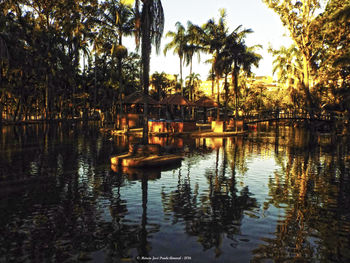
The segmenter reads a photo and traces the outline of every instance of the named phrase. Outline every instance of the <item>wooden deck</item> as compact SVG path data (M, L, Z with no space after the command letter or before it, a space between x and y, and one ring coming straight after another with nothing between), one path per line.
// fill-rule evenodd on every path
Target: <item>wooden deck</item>
M100 131L106 133L113 135L142 135L143 128L137 128L126 130L119 130L111 128L101 128Z
M111 158L111 164L114 165L125 167L155 167L173 164L181 161L184 158L180 155L169 154L165 155L157 155L141 156L133 155L128 153L128 154L121 155L115 156Z
M203 131L198 131L200 132L195 132L190 135L193 137L226 137L239 135L243 135L247 133L247 131L231 131L221 132Z
M149 132L150 137L151 136L177 136L182 137L180 136L202 137L224 137L240 135L247 133L247 131L232 131L218 132L214 132L210 129L207 129L207 124L205 128L206 129L200 129L196 131L174 132ZM112 135L133 135L142 136L142 128L136 128L138 129L123 130L105 129L101 129L102 132L106 132L111 134Z

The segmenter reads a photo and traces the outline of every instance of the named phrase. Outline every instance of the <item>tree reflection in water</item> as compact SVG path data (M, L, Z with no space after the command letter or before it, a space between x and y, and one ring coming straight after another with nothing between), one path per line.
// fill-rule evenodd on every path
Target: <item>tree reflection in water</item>
M126 201L121 200L121 196L119 190L122 185L118 185L116 199L111 203L110 212L111 210L112 223L111 228L106 229L108 236L109 249L107 262L112 262L129 261L138 258L149 257L149 253L152 248L148 238L154 233L159 232L160 226L157 224L149 224L147 220L148 187L149 180L160 179L161 169L153 169L149 171L141 169L123 168L125 169L114 171L109 180L115 180L119 181L127 178L128 182L136 180L141 182L142 208L141 222L138 224L130 223L130 221L124 218L128 211L126 205Z
M237 242L234 236L240 233L240 226L244 211L254 209L257 205L256 200L252 198L247 185L239 193L236 188L235 173L236 155L231 163L232 171L230 179L226 175L227 159L227 152L225 147L222 148L216 147L215 171L207 170L204 175L207 179L209 188L207 197L203 195L199 196L198 189L199 187L197 183L192 191L190 179L190 162L187 163L187 174L183 176L179 169L177 190L167 193L162 191L162 200L165 213L174 212L174 225L181 217L185 222L185 231L190 235L198 237L198 242L202 245L205 250L214 248L216 257L220 257L222 240L224 236L232 240L231 245L235 246ZM221 148L223 151L222 171L219 171L219 152Z
M350 212L349 144L348 138L330 138L331 142L322 147L322 137L312 136L291 130L290 140L285 148L288 152L287 159L276 155L276 162L281 166L281 170L275 172L274 177L269 179L269 193L270 199L264 203L264 210L268 210L272 206L285 209L285 215L279 219L274 238L263 238L265 243L254 250L254 262L259 262L268 259L274 259L281 262L298 260L303 261L338 262L345 262L349 260L350 256L349 252L350 240L349 232L350 228Z
M127 201L120 193L120 189L127 184L125 175L117 176L113 173L109 173L106 164L106 158L111 152L109 140L92 139L95 127L90 130L84 130L58 125L60 126L19 127L15 133L2 134L6 139L2 138L1 153L4 158L0 158L0 167L7 167L8 170L2 169L1 179L0 226L0 262L74 262L78 260L97 260L101 259L111 262L119 262L120 260L134 257L129 251L134 248L147 255L149 248L147 241L147 186L148 178L146 174L132 179L142 180L142 222L124 222L125 216L128 212ZM101 211L100 199L108 200L109 211L111 220L104 220ZM152 226L150 231L156 231L160 227ZM103 251L102 256L95 252Z
M197 262L209 262L213 261L230 262L233 254L243 261L263 262L268 261L346 262L350 260L349 248L350 244L350 142L348 137L325 136L307 133L301 130L286 128L269 131L259 130L244 137L201 139L196 140L181 138L160 140L168 149L175 150L184 149L186 156L181 166L167 167L169 171L162 169L117 169L110 167L109 154L127 151L129 143L138 139L121 137L112 138L99 134L95 126L81 127L77 124L61 125L4 126L1 134L0 146L0 262L74 262L81 260L104 262L135 261L137 256L157 256L160 250L166 255L185 250Z

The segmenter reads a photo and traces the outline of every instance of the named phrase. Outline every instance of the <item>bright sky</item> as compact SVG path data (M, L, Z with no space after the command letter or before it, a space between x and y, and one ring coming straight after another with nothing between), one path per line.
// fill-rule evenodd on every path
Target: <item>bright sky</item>
M162 47L164 47L171 40L165 37L166 32L170 31L176 31L175 24L179 20L185 27L189 19L193 24L202 25L211 18L218 20L220 8L225 8L227 12L227 25L230 31L234 30L237 26L241 25L245 28L250 28L255 32L248 35L246 42L249 46L259 44L263 45L263 50L259 51L263 57L258 68L252 71L258 75L272 75L272 57L267 51L270 42L274 48L278 48L281 44L287 46L291 44L290 38L285 36L289 33L283 28L279 17L260 0L219 0L215 1L211 0L162 0L162 3L165 15L165 25L164 36L162 40ZM179 58L172 53L172 50L167 53L166 58L163 54L163 48L162 48L160 54L156 55L154 50L152 51L151 62L151 74L156 71L161 72L163 71L169 74L179 74ZM206 57L202 54L200 64L195 56L194 60L193 72L200 74L202 80L206 79L210 68L210 64L205 64ZM189 73L189 67L184 67L183 72L184 79Z

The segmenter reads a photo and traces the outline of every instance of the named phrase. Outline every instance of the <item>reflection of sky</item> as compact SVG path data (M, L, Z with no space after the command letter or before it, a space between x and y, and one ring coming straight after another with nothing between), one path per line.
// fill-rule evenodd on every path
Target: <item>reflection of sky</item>
M110 141L92 142L90 148L87 140L74 140L79 145L67 143L67 152L60 147L49 149L48 154L55 154L48 159L46 155L34 156L23 151L23 172L27 176L28 168L33 174L44 175L56 171L57 183L53 180L44 180L45 190L41 189L41 182L35 184L39 189L28 188L28 192L21 192L13 196L18 204L12 208L13 218L19 217L32 225L34 216L46 213L51 219L51 207L65 207L83 219L90 219L102 227L113 227L115 238L126 243L140 233L143 213L147 212L147 221L146 225L148 246L152 255L190 255L195 259L203 259L207 262L213 262L215 258L215 247L205 249L202 241L206 238L205 234L216 235L210 231L212 226L220 232L219 245L222 254L217 258L215 262L232 262L232 255L236 262L249 262L253 250L263 244L268 247L260 253L269 253L275 242L284 241L278 236L281 230L277 225L291 227L287 239L295 239L294 229L300 222L286 220L285 216L298 209L299 174L295 171L309 156L310 189L308 194L316 193L312 198L305 196L310 213L318 212L316 208L330 213L320 220L315 215L303 222L313 231L314 224L325 224L325 236L336 236L341 242L347 239L340 236L348 234L348 212L334 209L332 201L346 206L348 199L346 187L338 197L338 176L343 179L348 167L337 166L338 155L326 149L305 154L299 138L294 140L298 148L288 148L283 140L279 141L280 150L277 156L275 152L276 148L271 136L255 138L251 136L245 139L226 139L227 164L224 176L227 184L231 184L233 155L237 152L235 180L238 198L233 198L233 205L226 209L220 205L229 205L231 193L227 195L223 185L221 193L216 193L214 198L209 198L209 176L215 182L216 169L221 180L224 169L223 162L225 153L221 146L217 165L217 147L221 144L211 139L207 139L206 148L196 139L197 149L192 142L187 144L193 150L183 159L181 168L162 172L159 179L147 181L147 211L142 208L142 182L138 180L130 181L127 176L119 178L109 172L110 167L108 158ZM323 238L306 232L305 238L316 252L322 246ZM252 208L239 198L244 187L248 187L251 198L256 199L258 206ZM213 212L217 213L228 214L232 211L237 212L237 216L225 218L234 222L224 221L225 217L220 214L219 220L222 225L217 228ZM199 231L189 231L191 224L201 222ZM132 243L128 255L137 255L137 246ZM83 223L72 220L75 235L79 236L79 230L76 226ZM335 220L332 214L341 212L342 220ZM286 201L280 193L288 185ZM51 194L60 194L60 200L49 198ZM61 208L55 218L61 223ZM337 233L327 227L334 224L337 229ZM288 178L283 169L292 169ZM56 191L51 191L51 183L56 183ZM284 244L289 248L294 249L295 243ZM1 200L0 205L8 205L8 200ZM11 216L8 220L8 226L14 222ZM237 229L231 236L227 233L232 229ZM107 257L104 249L98 251ZM216 211L212 204L219 204ZM271 199L281 208L275 207ZM19 230L27 229L24 224ZM346 181L342 186L349 187ZM184 209L189 204L193 207ZM332 252L335 246L331 243ZM297 138L293 135L287 138ZM320 176L314 176L317 171ZM51 148L55 144L48 144ZM17 158L22 156L12 155ZM26 210L21 205L25 204ZM256 255L261 256L259 251Z
M250 192L254 193L254 197L260 201L264 201L268 196L268 188L267 184L269 178L274 176L274 171L279 168L276 163L273 156L268 157L254 156L247 161L248 165L248 169L247 175L242 178L244 185L249 186Z
M39 169L38 168L38 163L36 162L32 162L31 161L30 166L29 174L33 176L38 174Z
M284 214L284 209L279 209L271 205L267 211L262 210L263 203L269 199L269 190L268 186L269 178L274 177L274 172L280 169L276 163L273 156L264 156L254 155L248 159L247 163L248 169L247 174L242 179L242 183L249 187L249 191L253 194L252 197L256 198L258 203L259 207L254 213L245 213L246 215L243 220L241 230L243 234L249 238L251 242L255 243L256 248L259 244L258 240L262 237L267 238L273 238L278 221Z
M78 181L80 186L87 189L86 190L88 195L92 196L93 192L94 192L95 182L95 178L94 169L92 169L90 164L89 164L87 159L82 156L81 155L78 159Z
M162 251L176 255L178 249L174 244L184 249L188 248L188 254L200 256L203 252L208 257L213 257L213 251L202 252L201 243L197 243L197 238L184 233L185 222L183 218L179 217L174 221L174 212L165 211L161 193L169 194L178 191L179 175L181 175L179 183L190 182L192 198L196 188L198 189L197 202L197 208L202 205L208 205L210 201L204 201L203 197L209 197L209 183L208 176L211 175L214 183L217 168L217 174L222 177L224 153L222 147L219 151L218 165L216 164L217 156L217 149L205 154L191 154L182 161L182 166L174 170L161 172L161 179L148 181L147 206L147 224L151 227L159 224L159 232L152 234L152 254L157 255L162 255ZM274 176L274 172L281 169L276 163L273 150L256 153L247 153L246 160L247 170L243 175L236 166L236 187L238 196L243 188L248 186L252 198L256 198L259 207L244 213L239 233L236 238L240 247L246 247L247 253L261 244L261 237L272 238L278 222L284 215L284 210L270 205L267 211L263 211L263 205L269 198L268 179ZM128 181L128 183L120 187L120 198L127 208L127 212L122 215L122 223L127 224L141 224L143 211L142 204L142 181ZM109 199L103 198L98 201L103 220L109 222L113 220L110 209L113 204ZM225 173L225 178L230 179L232 175L231 166L232 156L228 156ZM222 250L232 250L232 240L223 239ZM113 191L114 198L118 197L117 187ZM207 146L213 146L212 141L208 139ZM232 154L231 150L228 155Z
M152 242L155 242L153 253L157 255L157 250L160 254L162 249L166 246L170 248L169 244L177 243L181 244L180 247L184 248L186 243L190 246L196 245L200 248L194 237L178 235L184 231L184 220L178 217L178 222L174 224L174 218L169 216L169 211L165 214L163 210L162 193L170 193L178 190L179 174L181 174L180 181L182 185L188 178L188 169L190 166L189 179L192 196L193 196L196 185L198 185L197 205L200 205L200 200L201 196L208 196L209 183L206 175L212 174L214 183L216 168L216 149L202 158L197 156L185 158L181 167L172 171L162 172L160 179L148 181L147 224L152 225L160 224L160 232L156 233ZM278 218L283 215L283 211L272 206L266 211L262 211L262 206L268 197L268 179L273 176L276 169L279 169L271 155L270 157L254 155L248 159L248 171L243 175L236 171L236 176L238 196L243 187L248 186L253 198L257 199L260 208L246 213L242 222L241 231L239 238L242 240L249 240L249 246L257 246L261 236L270 237L276 228ZM120 198L126 202L128 211L123 219L126 224L140 224L142 220L142 188L141 181L135 181L120 188ZM103 212L105 221L112 221L109 208L110 202L104 199L99 202L104 207ZM219 152L218 175L222 176L223 169L222 165L223 157L222 147ZM232 175L230 164L227 163L225 177L229 179ZM212 252L207 252L208 256L212 256ZM188 250L195 251L193 247ZM228 244L224 243L223 248Z
M227 161L225 175L223 167L224 152L222 146L219 150L219 158L217 163L217 150L209 140L206 145L211 149L208 153L194 152L189 153L182 162L182 167L173 170L162 172L160 179L148 180L147 207L147 228L149 232L148 239L150 243L152 255L183 255L188 254L195 258L205 258L210 261L215 259L215 246L204 250L200 240L202 233L191 235L187 230L193 219L187 219L182 208L170 206L182 204L177 198L187 198L187 195L178 195L179 191L183 191L186 183L190 184L190 197L192 201L196 196L196 202L192 203L194 212L201 214L206 208L209 217L205 220L210 220L211 206L215 201L208 199L209 193L209 177L212 176L212 181L215 185L215 175L230 181L232 176L231 165L233 158L232 154L237 150L235 182L236 181L237 196L241 196L240 191L245 187L249 188L250 197L255 198L257 202L257 207L243 211L242 218L236 222L238 230L231 239L225 231L220 234L221 238L219 249L221 254L219 258L219 262L225 262L234 255L237 262L245 262L252 258L253 250L266 243L266 239L276 240L277 225L285 220L287 205L281 203L279 208L271 204L264 206L272 197L268 187L276 187L275 182L276 175L283 185L284 175L281 165L286 166L288 152L282 149L277 157L275 153L275 145L269 143L251 147L247 144L242 147L237 147L232 143L227 143ZM122 203L126 205L127 209L121 220L122 224L141 225L143 212L142 203L142 182L138 181L130 181L120 188L120 196ZM104 220L111 221L109 200L103 199L98 203L103 204ZM308 238L312 245L316 247L317 239ZM243 162L243 170L238 166ZM170 202L180 202L174 205ZM158 229L152 233L151 229ZM197 197L194 192L198 191Z
M78 169L79 183L89 182L88 181L88 169L87 164L86 164L84 159L82 157L78 162Z

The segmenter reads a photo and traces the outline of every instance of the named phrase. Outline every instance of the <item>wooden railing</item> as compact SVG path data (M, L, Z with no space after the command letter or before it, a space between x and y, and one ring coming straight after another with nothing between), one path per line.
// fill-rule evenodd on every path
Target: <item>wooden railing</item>
M331 121L340 120L344 117L338 114L330 113L317 114L311 115L308 113L281 111L263 111L256 114L241 116L241 120L242 118L247 124L252 123L268 121L287 120L310 120L327 121Z

